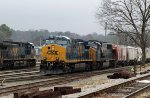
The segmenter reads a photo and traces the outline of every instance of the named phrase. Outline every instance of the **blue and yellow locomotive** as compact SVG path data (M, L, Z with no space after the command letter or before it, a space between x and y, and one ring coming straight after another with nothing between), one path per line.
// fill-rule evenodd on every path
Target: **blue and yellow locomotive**
M36 64L36 59L34 57L34 47L32 43L20 42L4 41L2 42L0 42L0 69L6 69L19 68L28 67L35 66Z
M42 48L41 57L41 61L40 70L42 74L55 74L71 72L78 70L84 69L85 70L90 70L94 68L94 64L95 66L100 68L100 62L97 62L99 57L101 56L101 44L99 43L92 47L90 46L89 42L81 40L82 39L72 39L65 36L50 36L46 41L46 46L45 44ZM94 42L92 41L90 42L92 43Z

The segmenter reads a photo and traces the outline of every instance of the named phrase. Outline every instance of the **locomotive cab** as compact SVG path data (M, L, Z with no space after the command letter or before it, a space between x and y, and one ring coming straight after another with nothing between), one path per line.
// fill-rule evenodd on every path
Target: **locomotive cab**
M70 39L66 37L62 36L57 36L55 37L50 37L47 39L46 40L46 44L42 47L41 58L41 66L40 64L41 73L45 73L46 72L44 71L48 71L46 73L48 74L56 74L61 73L64 71L59 69L63 69L63 66L65 66L66 58L66 48L69 44L70 43Z

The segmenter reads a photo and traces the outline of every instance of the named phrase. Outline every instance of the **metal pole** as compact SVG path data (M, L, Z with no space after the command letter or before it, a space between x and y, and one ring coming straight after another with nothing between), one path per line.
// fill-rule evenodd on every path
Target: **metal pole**
M107 22L105 22L105 40L107 43Z
M41 36L40 38L40 47L41 45Z

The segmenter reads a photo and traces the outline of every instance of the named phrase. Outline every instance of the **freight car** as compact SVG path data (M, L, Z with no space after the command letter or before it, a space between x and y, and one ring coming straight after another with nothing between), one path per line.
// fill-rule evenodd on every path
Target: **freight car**
M0 43L0 68L3 69L19 68L25 67L29 67L34 66L36 65L36 61L34 57L34 48L33 44L29 43L18 42L4 41Z
M122 45L117 45L110 43L103 43L101 48L103 48L101 49L105 48L105 51L104 50L102 54L106 54L107 52L106 51L110 50L109 51L109 56L108 61L111 62L109 61L113 62L108 65L112 65L112 67L116 67L122 65L123 66L127 65L127 47ZM106 57L104 57L106 60L107 55Z
M40 70L41 74L58 74L62 73L73 72L77 70L88 70L88 71L96 69L100 69L106 67L113 67L131 65L141 61L141 55L138 55L141 53L141 49L136 47L137 48L129 46L117 45L110 43L104 43L94 40L85 41L80 39L72 39L65 36L50 36L46 41L46 45L45 45L42 47L41 58ZM150 53L150 49L147 48L147 52ZM149 55L147 55L147 60L149 60Z

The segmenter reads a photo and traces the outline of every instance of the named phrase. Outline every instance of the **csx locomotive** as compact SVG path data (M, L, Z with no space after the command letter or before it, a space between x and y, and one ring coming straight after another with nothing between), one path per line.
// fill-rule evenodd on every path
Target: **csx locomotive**
M27 67L34 66L36 65L36 61L34 57L34 48L33 44L29 43L19 42L3 41L4 42L0 42L0 69L5 69L18 68Z
M92 40L86 41L79 39L72 39L65 36L51 36L46 40L46 44L42 47L41 58L40 72L45 75L48 74L58 74L62 73L73 72L77 70L87 70L89 71L95 69L100 69L104 67L112 67L129 65L140 62L141 61L142 53L141 49L137 47L125 46L121 45L117 45L109 43L103 43L96 40ZM147 48L146 51L147 56L146 56L148 61L149 61L150 55L150 49Z

